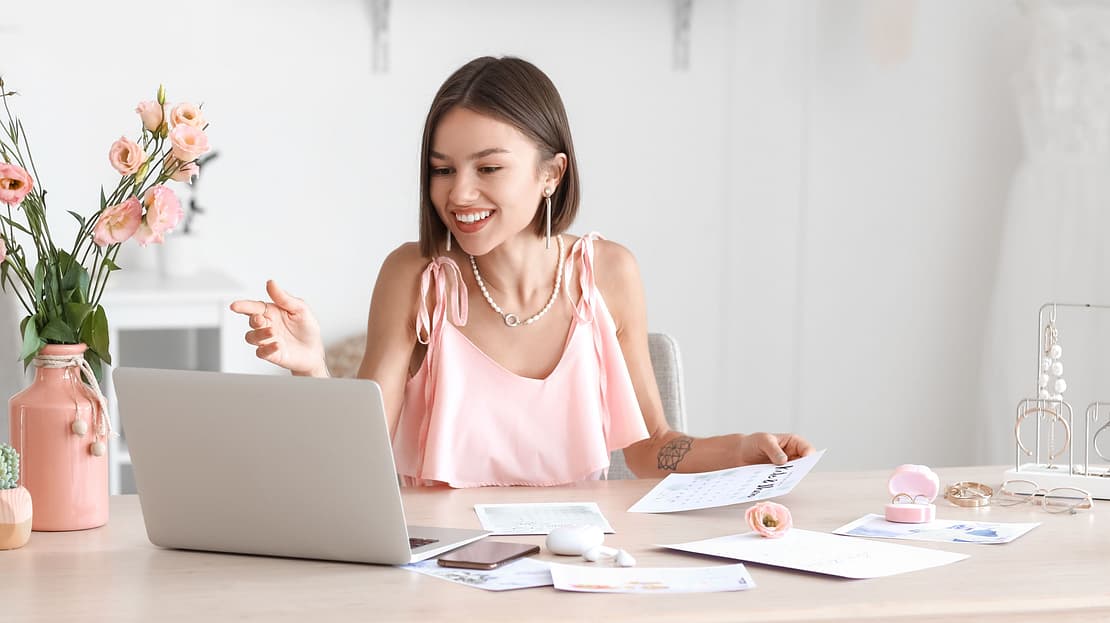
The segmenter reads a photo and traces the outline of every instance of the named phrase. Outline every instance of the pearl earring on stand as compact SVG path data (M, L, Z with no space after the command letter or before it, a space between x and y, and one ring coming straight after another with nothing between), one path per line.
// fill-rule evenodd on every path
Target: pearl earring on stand
M1043 337L1043 346L1038 395L1040 399L1061 401L1067 388L1066 382L1063 377L1063 366L1060 360L1062 355L1062 348L1058 343L1058 331L1055 324L1055 309L1045 327Z

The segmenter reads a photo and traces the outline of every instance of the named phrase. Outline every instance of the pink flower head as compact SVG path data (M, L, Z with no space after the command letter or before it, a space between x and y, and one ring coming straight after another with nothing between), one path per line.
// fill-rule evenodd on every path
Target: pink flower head
M766 501L758 503L747 509L745 516L746 521L751 530L764 537L771 538L780 538L792 527L792 519L789 509L781 504Z
M182 218L183 214L179 201L173 191L163 185L151 187L145 194L142 202L146 209L146 214L134 237L142 247L152 242L157 243L163 243L165 233L172 231Z
M146 155L140 146L126 137L122 137L114 142L110 149L109 156L111 165L122 175L132 175L138 171L146 159Z
M33 182L29 173L17 165L0 162L0 203L11 205L18 205L31 190L33 186Z
M169 132L169 138L172 144L172 156L183 162L190 162L209 151L208 139L205 133L199 129L187 124L181 124L176 126Z
M122 203L117 205L108 207L101 213L93 230L93 239L97 245L103 247L115 243L121 243L132 237L139 227L142 219L142 207L137 197L131 197Z
M139 103L134 111L139 114L145 129L151 132L157 132L165 120L165 108L156 101L147 100Z
M167 160L165 168L170 169L176 166L176 170L169 178L175 181L191 183L192 178L199 174L199 166L193 161L182 163L171 156Z
M179 125L188 125L198 129L202 129L206 126L207 122L204 118L199 108L190 103L180 103L173 108L170 117L171 124L175 127Z

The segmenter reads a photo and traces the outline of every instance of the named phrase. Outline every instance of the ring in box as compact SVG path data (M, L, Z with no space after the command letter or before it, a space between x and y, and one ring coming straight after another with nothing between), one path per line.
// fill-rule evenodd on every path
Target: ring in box
M888 488L892 496L891 502L886 505L885 517L888 521L900 523L926 523L935 520L936 506L932 503L939 492L939 478L929 467L922 465L906 464L898 467L888 481Z

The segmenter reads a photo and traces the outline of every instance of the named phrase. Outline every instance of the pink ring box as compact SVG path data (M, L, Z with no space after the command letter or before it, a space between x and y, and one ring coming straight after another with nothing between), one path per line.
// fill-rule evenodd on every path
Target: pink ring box
M900 523L926 523L934 520L936 508L932 502L939 493L939 478L929 467L922 465L906 464L897 467L888 482L888 488L892 497L891 503L886 505L885 517L888 521Z

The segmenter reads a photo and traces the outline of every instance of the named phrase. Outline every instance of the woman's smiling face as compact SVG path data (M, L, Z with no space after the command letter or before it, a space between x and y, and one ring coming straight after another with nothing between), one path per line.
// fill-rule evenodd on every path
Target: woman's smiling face
M481 256L528 228L535 218L545 187L554 185L541 170L539 152L533 141L511 125L465 108L455 107L443 115L434 131L429 154L430 196L435 209L463 250L470 255Z

